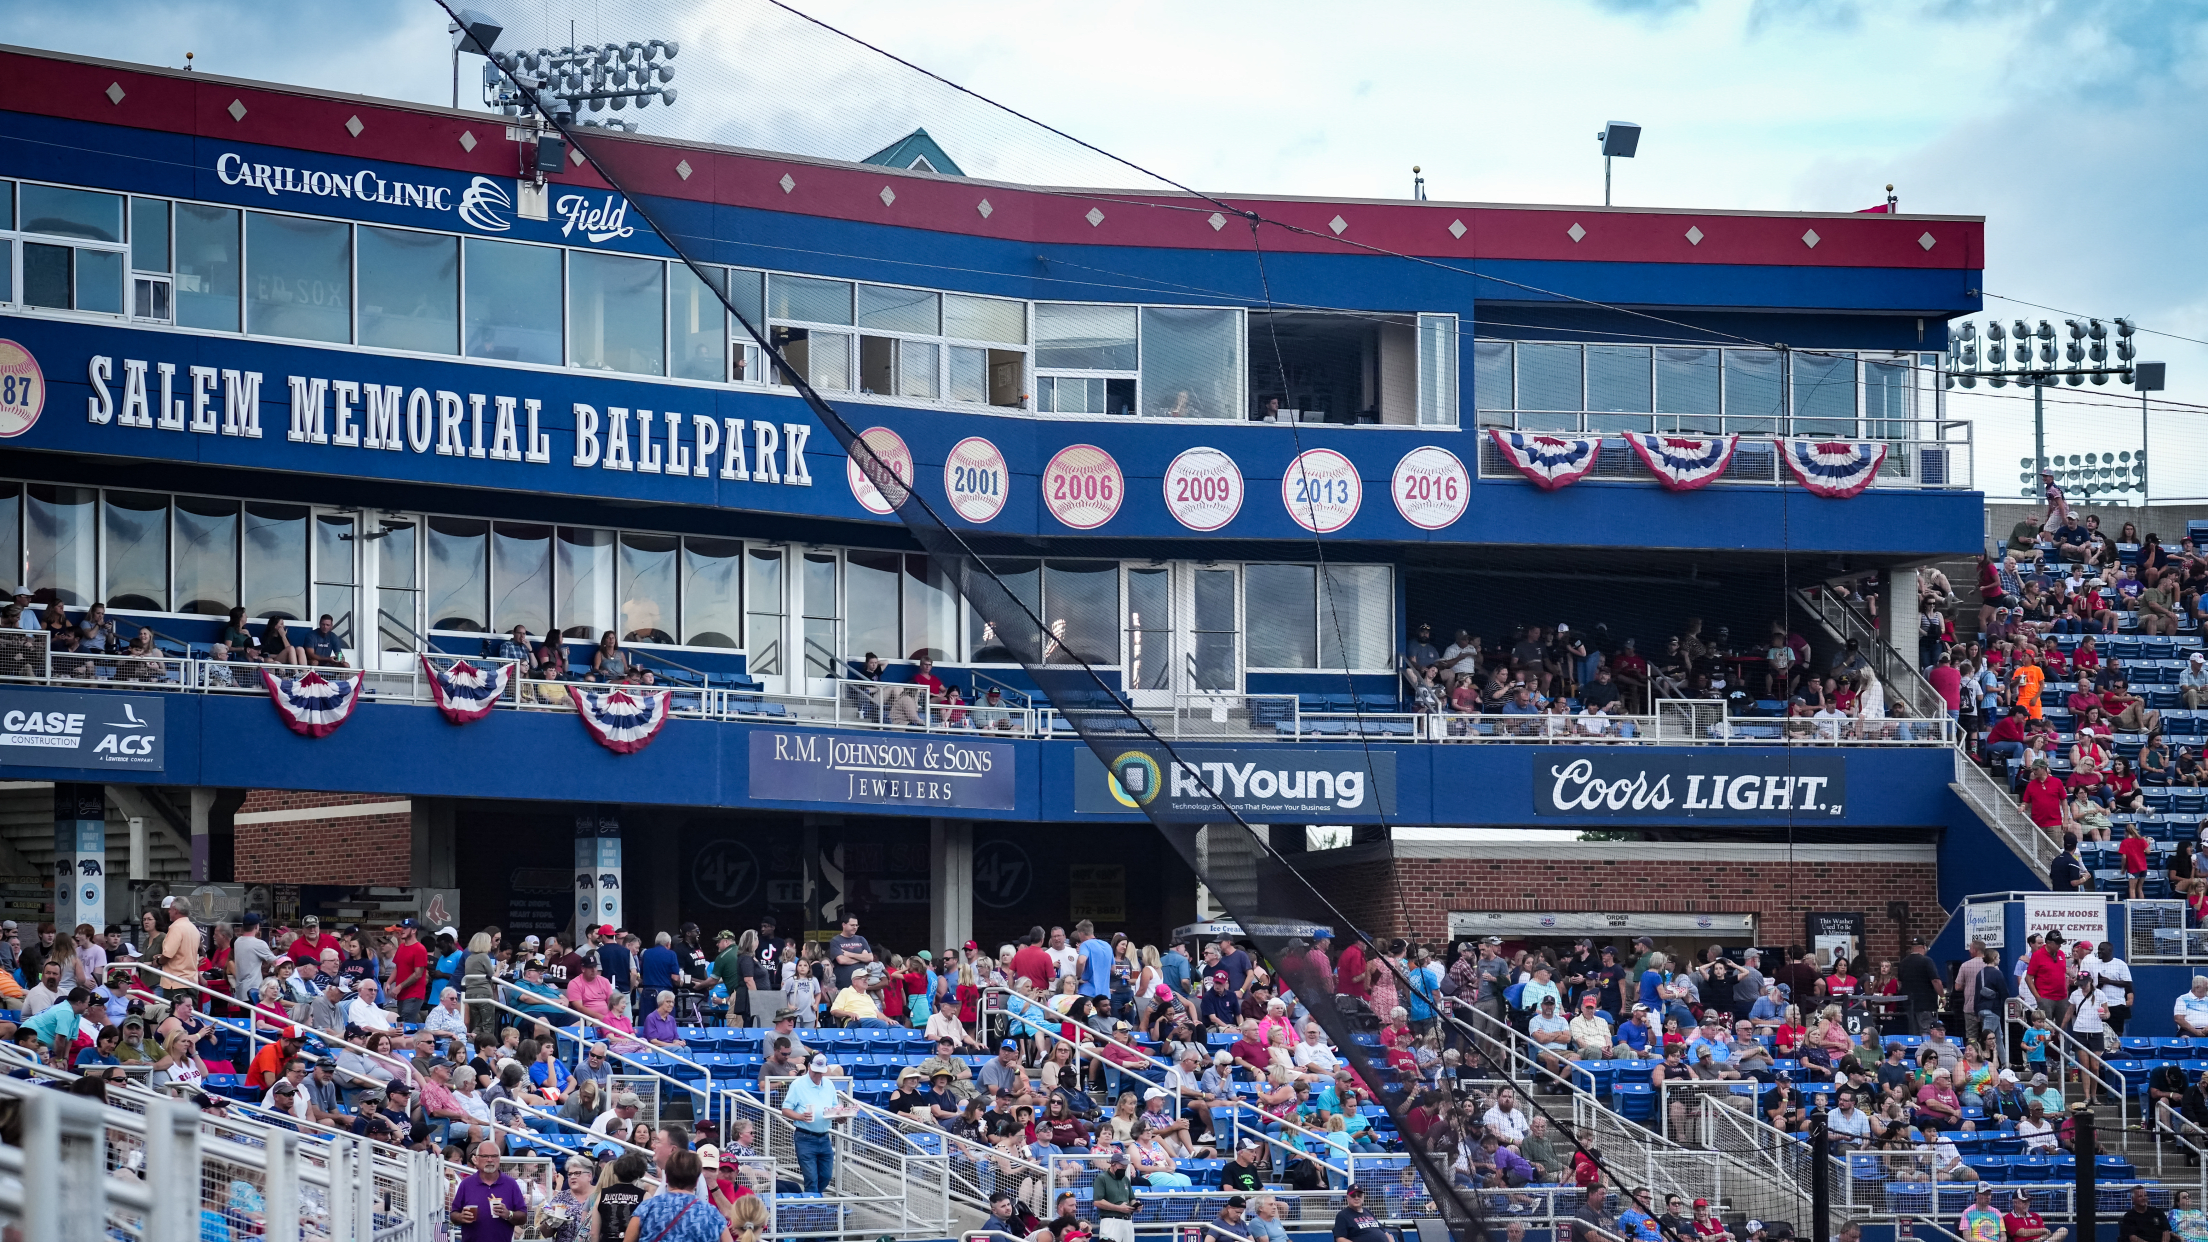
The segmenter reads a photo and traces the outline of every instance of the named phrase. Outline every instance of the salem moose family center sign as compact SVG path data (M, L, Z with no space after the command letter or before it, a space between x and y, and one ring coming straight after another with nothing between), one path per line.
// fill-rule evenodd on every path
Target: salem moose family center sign
M1776 754L1717 750L1666 752L1649 746L1610 750L1576 747L1535 751L1532 784L1536 815L1582 818L1639 819L1767 819L1781 814L1810 818L1836 818L1845 813L1845 758L1834 753L1790 750Z

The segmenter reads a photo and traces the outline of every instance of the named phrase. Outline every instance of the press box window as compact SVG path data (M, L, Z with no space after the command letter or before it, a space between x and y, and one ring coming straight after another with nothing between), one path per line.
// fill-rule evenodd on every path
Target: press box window
M160 199L132 198L130 204L131 313L135 319L167 324L173 320L173 253L170 203Z
M14 272L15 243L10 238L0 238L0 304L13 303L16 299ZM0 231L12 231L15 226L15 182L0 180Z
M22 301L29 306L119 315L124 312L124 198L120 195L24 183L20 188L20 227L25 236L22 246Z

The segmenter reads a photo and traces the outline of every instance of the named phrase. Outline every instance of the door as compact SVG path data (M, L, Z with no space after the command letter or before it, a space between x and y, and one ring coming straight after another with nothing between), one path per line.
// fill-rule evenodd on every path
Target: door
M312 624L317 624L324 613L334 618L334 632L347 652L347 660L358 666L360 645L357 623L359 581L360 521L358 513L317 510L314 515Z
M1125 572L1125 682L1132 704L1139 708L1171 708L1176 687L1173 570L1172 565L1128 566Z
M1211 692L1237 695L1242 691L1241 614L1240 567L1191 565L1186 566L1186 626L1182 640L1186 656L1182 665L1187 694Z
M816 697L829 697L838 694L837 679L842 673L842 646L840 556L834 549L814 549L803 553L801 587L803 618L802 633L805 694Z
M421 613L422 581L421 558L422 545L421 522L417 516L369 511L362 515L363 531L359 539L374 549L366 558L373 570L375 667L391 671L408 671L414 667L416 652L424 649Z

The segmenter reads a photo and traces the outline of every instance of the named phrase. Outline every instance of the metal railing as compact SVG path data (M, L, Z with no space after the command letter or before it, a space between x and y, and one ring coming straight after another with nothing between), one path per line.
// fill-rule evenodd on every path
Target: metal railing
M1476 419L1480 430L1479 467L1481 478L1522 478L1484 433L1489 427L1580 436L1606 433L1588 480L1655 483L1655 476L1619 433L1631 430L1694 436L1741 435L1733 458L1712 485L1796 485L1793 475L1780 460L1773 436L1854 440L1857 432L1835 433L1832 419L1737 416L1654 414L1631 415L1578 411L1481 411ZM1872 485L1876 488L1941 489L1971 489L1973 427L1965 420L1899 419L1930 432L1922 438L1885 438L1887 454Z

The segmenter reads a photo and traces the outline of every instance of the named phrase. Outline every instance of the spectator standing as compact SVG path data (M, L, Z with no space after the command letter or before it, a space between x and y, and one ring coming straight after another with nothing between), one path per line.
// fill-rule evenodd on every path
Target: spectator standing
M463 1181L455 1192L448 1213L449 1222L458 1226L460 1242L511 1242L517 1226L527 1213L528 1199L517 1181L501 1171L502 1159L498 1142L486 1141L474 1147L472 1159L477 1175Z
M834 970L834 984L839 989L848 988L856 968L875 962L875 955L869 942L858 934L859 920L857 914L847 912L841 921L841 932L828 942L827 951Z
M1910 1033L1923 1035L1935 1018L1944 986L1937 967L1929 956L1920 937L1912 941L1909 951L1899 966L1900 993L1904 998Z
M267 968L277 956L261 936L261 916L256 912L248 912L243 916L241 933L233 940L229 967L232 981L232 994L257 1004Z
M1109 1015L1111 1011L1111 974L1113 958L1110 946L1097 935L1092 922L1085 919L1075 924L1074 935L1079 952L1080 994L1090 998L1094 1010L1100 1015Z
M400 1022L412 1024L422 1020L428 997L430 964L427 950L420 941L419 927L415 919L407 918L388 930L397 932L398 941L393 960L393 974L390 990L397 1003Z
M638 1204L625 1229L628 1242L725 1242L731 1235L726 1217L697 1193L704 1166L699 1153L685 1147L669 1155L662 1170L667 1193L650 1196Z
M791 1082L781 1103L782 1114L795 1125L794 1137L796 1156L805 1190L809 1193L826 1193L833 1179L833 1150L831 1132L839 1111L836 1088L826 1080L829 1064L826 1056L816 1053L808 1060L806 1073Z

